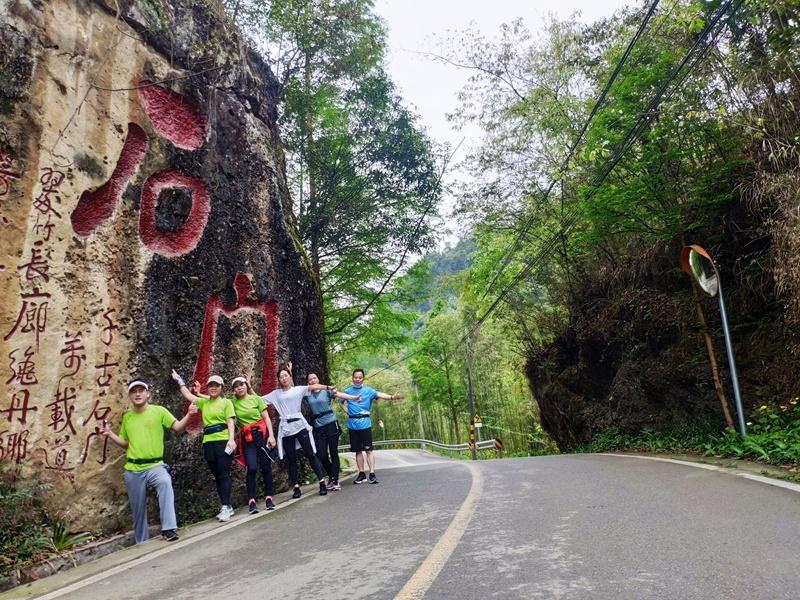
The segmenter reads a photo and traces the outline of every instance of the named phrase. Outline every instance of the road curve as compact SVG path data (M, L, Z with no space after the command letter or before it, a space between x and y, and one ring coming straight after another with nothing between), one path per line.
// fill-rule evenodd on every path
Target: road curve
M226 598L245 596L254 598L397 599L576 598L595 599L794 599L800 595L800 493L723 473L678 464L604 455L574 455L468 462L450 460L417 450L377 452L379 485L344 483L342 492L307 499L260 518L170 551L164 542L165 553L62 595L47 598L105 599Z

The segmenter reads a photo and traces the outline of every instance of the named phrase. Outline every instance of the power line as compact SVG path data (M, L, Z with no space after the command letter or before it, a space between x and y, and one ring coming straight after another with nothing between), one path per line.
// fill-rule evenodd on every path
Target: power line
M594 104L587 119L569 149L560 167L543 196L540 202L546 201L560 176L565 173L569 164L593 119L604 102L612 86L630 55L634 46L641 36L661 0L654 0L646 14L629 43L598 98ZM530 216L501 262L501 264L481 298L482 299L490 292L496 282L510 262L527 232L532 227L535 217L535 213Z
M589 116L585 122L570 148L559 169L559 174L565 172L568 165L590 124L609 93L610 89L631 53L634 46L639 39L661 0L654 0L640 25L629 43L598 98L594 104ZM483 294L481 298L485 297L494 285L516 252L523 237L533 224L534 215L531 215L522 230L516 238L511 248L506 254L498 271ZM418 350L408 353L399 359L371 374L371 378L402 363L422 351ZM552 180L541 201L546 200L558 180L558 175Z
M653 117L657 106L675 94L710 46L710 41L698 54L697 50L719 23L723 16L733 4L733 0L726 0L712 20L706 26L684 57L655 95L645 110L641 112L639 117L617 148L614 157L600 175L596 178L591 191L586 195L585 200L590 200L597 192L602 184ZM505 287L484 313L462 339L453 351L457 350L464 342L467 335L471 335L488 317L513 288L547 258L552 251L553 243L572 228L578 220L579 211L577 205L572 208L571 213L563 223L561 228L553 234L551 243L543 245L543 251L527 262L517 275ZM737 0L730 16L734 15L744 0ZM684 67L692 60L690 67L682 73ZM666 93L673 81L677 81L674 87ZM715 36L722 30L723 24L715 34Z
M734 5L729 16L732 17L740 7L743 0L726 0L699 35L682 60L660 87L647 107L640 112L636 121L616 148L613 158L595 178L592 184L592 188L583 200L590 200L598 192L599 188L634 143L639 135L656 114L655 108L672 97L705 54L710 46L710 41L698 52L700 46L717 26L726 12ZM478 329L519 282L526 278L549 257L556 241L571 230L579 219L579 209L576 204L570 210L559 229L551 235L541 252L527 261L525 265L501 291L484 313L462 337L453 349L446 353L442 361L446 360ZM374 376L403 362L422 351L418 350L406 354L398 360L372 374ZM713 37L717 36L725 24L719 26ZM689 68L684 71L685 66L691 62ZM675 85L669 89L674 81Z

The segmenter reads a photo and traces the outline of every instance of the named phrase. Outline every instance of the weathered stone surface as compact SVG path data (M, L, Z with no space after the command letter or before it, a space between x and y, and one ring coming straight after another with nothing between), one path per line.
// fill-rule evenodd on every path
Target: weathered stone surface
M171 367L199 378L216 371L228 380L240 373L250 377L257 391L273 389L278 361L292 360L302 370L325 371L320 297L298 243L290 207L277 128L276 87L268 68L243 46L218 9L204 2L147 0L107 2L85 0L21 1L0 0L0 226L3 242L0 252L0 458L23 467L23 472L53 479L56 496L68 499L68 517L78 526L116 528L129 524L121 475L124 454L96 433L104 416L116 427L128 401L123 384L134 374L151 380L154 399L179 415L184 405L168 377ZM172 463L179 509L184 516L213 509L216 499L197 436L168 436L168 460Z
M543 427L563 451L588 442L599 433L612 427L626 434L638 434L647 429L677 428L706 423L725 424L698 318L689 280L676 264L682 246L676 242L661 248L644 266L596 273L594 279L586 279L576 295L569 325L550 345L528 356L526 374L539 409ZM736 281L736 264L731 260L755 251L755 242L747 237L758 231L755 227L740 227L722 238L719 266L723 281L727 282L726 301L745 413L750 414L754 406L777 397L791 397L797 393L793 366L797 360L797 329L788 323L765 272L758 294ZM701 297L701 303L713 342L720 375L732 415L735 408L717 301Z

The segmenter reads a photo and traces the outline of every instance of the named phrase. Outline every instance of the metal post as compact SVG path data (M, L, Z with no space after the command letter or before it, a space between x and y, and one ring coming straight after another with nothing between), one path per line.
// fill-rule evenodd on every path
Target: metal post
M415 394L417 402L417 409L420 434L420 439L426 439L425 436L423 419L421 409L421 404L419 396L418 387L414 381ZM426 450L426 445L422 443L422 450Z
M476 461L477 457L475 445L474 401L472 377L472 353L470 339L470 332L468 327L466 333L467 374L468 388L468 409L470 417L469 434L469 443L471 451L471 459Z
M733 388L741 437L746 437L746 429L736 367L734 357L732 343L730 334L720 278L718 276L718 294L720 311L723 328L725 342Z

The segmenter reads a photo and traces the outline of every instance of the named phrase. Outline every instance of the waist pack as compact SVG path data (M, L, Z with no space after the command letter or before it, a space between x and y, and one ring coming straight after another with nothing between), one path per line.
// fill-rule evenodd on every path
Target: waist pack
M149 458L143 458L139 459L135 458L128 458L127 461L129 463L139 465L157 463L163 461L163 456L159 457Z
M223 423L218 423L220 424L215 424L204 427L203 430L204 435L216 433L222 431L227 430L227 424Z

